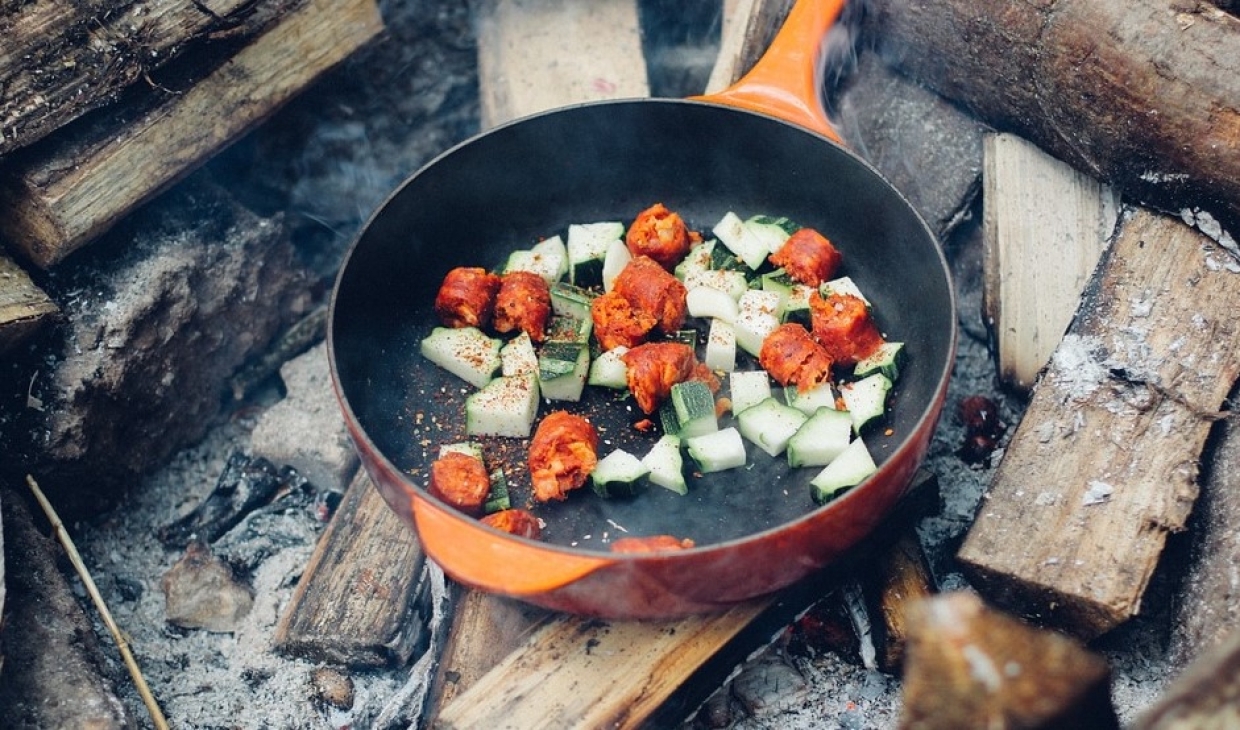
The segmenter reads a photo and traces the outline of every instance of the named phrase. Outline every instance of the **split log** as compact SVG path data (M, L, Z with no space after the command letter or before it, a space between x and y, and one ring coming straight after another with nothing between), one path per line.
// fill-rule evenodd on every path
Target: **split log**
M1179 594L1176 599L1169 652L1173 665L1183 667L1240 631L1240 576L1234 567L1240 563L1240 461L1240 421L1233 417L1221 423L1212 438L1212 454L1205 464L1201 495L1190 525L1192 532L1192 550Z
M80 121L36 145L11 155L0 175L0 233L26 258L41 267L49 267L99 235L132 210L201 165L215 153L272 114L298 92L380 32L383 24L373 0L299 0L301 4L224 62L175 65L177 92L157 86L125 95L122 103Z
M60 309L31 279L27 272L6 256L0 254L0 356L11 350L53 319Z
M1235 235L1240 229L1240 53L1240 20L1207 3L1178 3L1173 0L1025 2L1021 0L979 3L968 0L877 0L871 3L871 32L884 56L904 72L957 102L1000 131L1017 133L1070 165L1118 188L1124 195L1165 211L1189 210L1199 221L1206 212Z
M68 0L35 0L0 4L0 26L5 29L0 58L0 156L27 145L84 114L111 101L118 92L180 54L226 38L243 38L255 35L306 0L148 0L95 0L75 3Z
M393 513L364 472L360 470L319 542L276 629L273 644L276 651L317 661L368 667L403 666L425 640L425 618L419 615L425 559L415 534Z
M1177 678L1154 705L1140 715L1132 725L1130 730L1193 730L1201 728L1229 728L1240 727L1240 631L1237 631L1195 661L1184 674Z
M878 668L895 675L903 665L910 633L910 618L917 603L931 597L936 589L923 554L921 544L915 530L910 529L893 544L877 556L872 571L868 572L866 591L875 610L870 614L878 618L876 642Z
M984 320L989 323L1001 381L1019 390L1028 390L1060 341L1078 305L1081 292L1091 276L1115 226L1119 201L1111 189L1046 154L1025 140L1010 134L989 134L984 137L983 214L985 283L983 289Z
M921 601L912 614L900 727L924 730L955 730L959 728L1017 728L1036 729L1085 728L1100 730L1120 727L1109 697L1110 671L1105 660L1064 635L1036 628L988 607L972 593L957 592Z
M957 556L982 593L1001 605L1088 639L1102 634L1135 614L1169 533L1182 531L1198 494L1197 463L1219 410L1240 373L1240 322L1233 316L1240 304L1240 277L1225 268L1230 256L1204 236L1179 221L1140 210L1125 220L1091 283L1075 320L1035 389L1031 403L1004 454L979 513Z

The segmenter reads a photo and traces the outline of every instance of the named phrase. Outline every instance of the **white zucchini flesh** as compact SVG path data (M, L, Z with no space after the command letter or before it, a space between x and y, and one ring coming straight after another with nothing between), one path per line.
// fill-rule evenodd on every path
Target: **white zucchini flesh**
M808 419L805 414L771 397L737 414L738 428L742 436L773 457L781 455L785 450L790 440Z
M883 416L886 410L886 399L892 388L892 381L880 373L875 373L860 380L843 384L839 387L841 398L847 410L852 416L855 433L860 434L863 428L873 421Z
M742 310L737 316L736 320L733 324L737 345L741 349L755 357L759 356L762 344L769 335L780 325L779 317L757 310Z
M474 458L481 462L484 460L483 451L481 445L475 442L456 442L458 443L444 444L440 446L438 454L439 459L450 453L461 453Z
M884 342L876 352L858 362L854 368L854 376L860 378L866 377L874 373L881 373L894 383L898 378L906 357L903 342Z
M682 495L687 494L688 490L683 471L683 457L681 452L682 440L679 436L671 434L663 434L641 460L648 470L647 477L651 483Z
M762 215L755 215L745 220L744 224L747 229L766 246L768 253L772 254L781 249L791 235L784 227L778 224L774 218Z
M486 435L517 438L526 438L530 436L533 423L538 413L539 395L537 376L531 373L496 378L481 389L467 397L465 403L466 433L472 436Z
M845 294L854 296L864 301L867 307L872 305L865 296L860 288L851 277L845 276L822 283L819 288L820 296L825 297L835 294Z
M436 327L420 344L420 353L433 363L478 388L485 386L501 368L501 340L489 337L475 327L453 328Z
M686 449L701 473L711 473L745 466L747 456L743 440L738 430L734 427L728 427L715 432L685 439Z
M544 377L544 369L540 368L538 383L543 398L553 401L561 401L576 402L580 400L588 377L590 362L589 346L582 344L570 370L566 373L553 377Z
M739 311L739 304L729 293L704 285L688 289L686 297L686 306L689 316L700 318L721 320L728 323L734 323Z
M606 253L603 266L602 280L604 291L609 293L613 289L615 280L632 259L631 254L623 241L616 240L610 244Z
M821 504L829 501L844 491L859 484L877 471L877 467L863 440L859 438L851 442L849 446L811 480L811 495L816 503Z
M527 271L539 275L550 284L562 279L568 270L568 261L567 250L562 238L557 235L539 242L529 249L511 252L505 267L505 272L516 271Z
M719 319L712 319L708 331L703 361L706 366L713 370L725 372L732 372L736 365L736 336L734 327L727 322Z
M813 414L789 440L786 452L790 468L827 466L849 446L853 433L852 417L845 411L839 411L823 407Z
M687 290L704 287L721 291L727 294L735 301L740 299L746 291L749 291L749 283L743 272L735 270L704 269L691 271L684 276L682 280Z
M598 223L569 224L566 243L569 279L574 284L584 286L598 285L601 281L601 273L607 250L612 243L624 237L624 224L619 222L596 222Z
M753 371L734 371L729 374L729 391L732 404L732 413L738 414L772 396L769 374L762 370Z
M587 382L590 385L615 389L627 389L627 367L623 359L629 348L621 345L610 350L603 352L590 363Z
M824 381L805 391L801 391L794 385L783 388L787 404L811 416L821 407L836 409L836 396L831 381Z
M502 346L500 353L502 375L509 376L527 373L538 373L538 357L532 341L528 334L523 331Z
M605 485L616 481L630 483L646 476L649 472L649 468L640 458L629 452L622 449L615 449L598 461L590 475L595 484Z
M685 257L674 267L673 274L684 283L689 277L710 269L713 249L715 245L715 241L711 239L692 247Z
M714 227L712 231L717 238L722 243L752 270L757 270L765 261L770 252L765 242L746 227L743 221L734 212L728 211Z

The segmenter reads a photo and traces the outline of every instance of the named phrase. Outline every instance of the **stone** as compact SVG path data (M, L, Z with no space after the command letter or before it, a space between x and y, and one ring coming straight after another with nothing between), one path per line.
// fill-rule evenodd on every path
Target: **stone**
M103 668L106 661L89 617L73 594L70 582L57 566L57 556L63 554L59 546L36 528L32 515L19 493L2 489L4 545L8 591L0 640L5 660L0 680L0 700L4 727L14 730L34 730L42 728L86 728L102 730L136 727L135 719L127 714Z
M125 483L165 462L172 453L201 439L225 415L227 380L243 363L265 350L278 332L312 307L306 276L295 260L280 217L262 218L244 208L204 175L196 175L154 202L52 272L45 288L64 310L63 324L35 351L18 383L29 390L24 410L0 420L0 449L22 457L64 516L98 506Z
M350 440L343 416L332 387L325 342L320 344L280 367L280 375L288 392L285 398L269 408L260 418L251 436L251 449L254 454L264 457L276 464L291 466L318 489L343 492L359 465L358 456Z
M215 632L234 632L253 605L253 596L248 588L237 581L228 565L213 554L208 546L195 540L187 547L185 555L164 574L161 583L166 602L166 619L168 623L185 628L199 628Z
M317 698L324 703L332 707L345 710L350 709L353 705L355 697L355 691L353 681L347 673L332 667L317 667L311 673L311 682Z

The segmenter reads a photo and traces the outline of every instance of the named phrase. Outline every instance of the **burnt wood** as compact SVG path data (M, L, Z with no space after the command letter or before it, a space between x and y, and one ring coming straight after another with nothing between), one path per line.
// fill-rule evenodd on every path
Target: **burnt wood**
M319 661L365 667L400 666L406 663L425 641L425 617L420 614L425 558L416 537L390 509L362 471L349 487L329 526L322 536L276 629L272 648L283 653Z
M0 254L0 355L14 348L52 320L59 311L58 307L43 290L36 285L25 270L9 257Z
M1151 0L1125 3L1078 0L1033 3L1020 0L980 3L969 0L874 0L868 28L885 57L906 74L920 80L1001 131L1016 132L1079 170L1118 186L1125 195L1162 210L1202 209L1235 233L1240 227L1240 25L1240 20L1210 4Z
M0 156L28 145L83 114L113 100L118 92L182 53L198 52L208 43L254 35L306 0L213 0L205 3L193 0L90 0L82 3L63 0L0 3L0 24L4 38L0 55Z
M99 235L125 215L190 172L266 118L306 86L380 32L384 27L374 0L297 0L298 4L241 48L216 49L217 54L176 61L161 74L161 85L131 87L116 104L81 119L49 137L6 158L0 172L0 235L28 260L41 267L50 267Z
M1128 215L1088 288L1075 320L1055 352L1009 445L958 557L983 594L1003 606L1088 639L1112 629L1135 614L1169 533L1182 531L1198 494L1197 469L1206 439L1240 373L1240 324L1233 315L1240 305L1240 277L1228 270L1231 255L1180 221L1140 209Z

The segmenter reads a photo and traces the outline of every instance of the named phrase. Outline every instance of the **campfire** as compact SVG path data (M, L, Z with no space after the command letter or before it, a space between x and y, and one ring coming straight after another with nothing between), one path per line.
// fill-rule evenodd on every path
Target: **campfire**
M349 242L402 179L456 143L514 119L576 102L646 96L686 97L730 86L767 50L793 3L631 0L444 3L314 0L104 13L38 5L72 31L50 40L29 7L9 9L15 52L0 61L0 327L3 565L0 701L16 727L721 727L1159 727L1224 721L1238 643L1232 570L1236 459L1231 413L1240 366L1234 313L1240 305L1240 130L1233 59L1240 58L1240 25L1234 4L977 4L962 0L849 2L824 43L823 103L844 144L879 170L924 218L952 265L960 316L955 369L927 456L888 519L848 556L791 587L704 615L628 622L566 615L462 586L444 574L361 468L333 390L325 334L332 283Z

